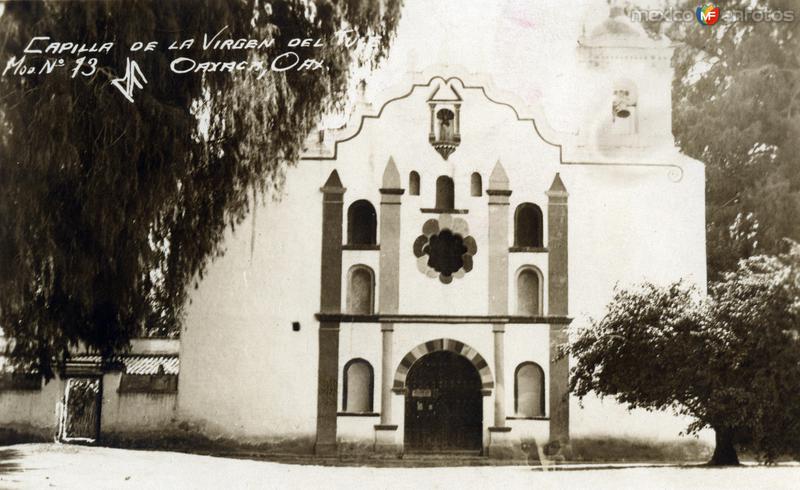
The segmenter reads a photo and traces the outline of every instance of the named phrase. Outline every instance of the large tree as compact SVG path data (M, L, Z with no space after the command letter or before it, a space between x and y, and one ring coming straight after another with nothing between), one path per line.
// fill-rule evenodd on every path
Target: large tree
M399 16L400 0L290 0L276 1L238 0L209 2L142 0L119 2L10 2L0 16L0 61L4 67L12 57L20 57L33 36L48 36L51 41L87 43L115 42L110 54L26 55L26 64L41 65L46 58L64 58L71 69L56 69L51 74L0 77L0 326L13 341L13 358L24 367L37 369L48 379L74 346L84 345L108 357L127 347L129 339L144 329L164 335L177 331L188 288L215 255L223 253L221 242L225 229L240 224L257 197L280 187L283 169L297 159L303 140L325 112L342 107L354 66L377 62L385 53ZM322 70L269 72L260 79L257 73L217 73L178 75L169 71L170 62L179 55L203 61L271 60L287 50L322 62ZM211 36L227 25L223 37L274 40L270 48L222 52L202 49L203 34ZM128 57L137 62L147 82L130 103L110 81L124 76ZM377 49L348 49L335 43L335 32L347 28L362 36L382 36ZM90 76L72 76L72 67L79 56L97 57L98 65ZM286 47L292 38L319 38L323 47ZM158 41L155 51L133 53L128 49L136 41ZM192 48L177 52L166 49L174 41L196 38Z
M712 288L713 297L705 298L696 290L679 283L664 288L648 284L635 288L617 291L604 317L579 333L571 347L576 364L572 371L571 388L580 398L594 391L601 396L610 396L631 408L670 410L695 418L687 431L693 433L709 426L716 432L716 446L710 464L721 465L738 464L736 447L750 450L763 460L772 461L784 454L800 457L800 283L800 245L793 243L789 253L777 256L755 256L742 261L736 271L727 273Z
M800 11L796 0L722 0L713 3L721 9L724 18L712 26L704 26L695 21L662 22L648 25L677 42L673 88L673 130L681 151L706 163L707 193L707 233L709 280L719 279L723 273L734 269L739 259L759 254L774 254L782 251L783 237L800 240ZM693 11L698 5L697 0L677 0L677 8ZM726 16L750 15L738 21L729 21ZM769 13L771 21L764 21L765 13Z

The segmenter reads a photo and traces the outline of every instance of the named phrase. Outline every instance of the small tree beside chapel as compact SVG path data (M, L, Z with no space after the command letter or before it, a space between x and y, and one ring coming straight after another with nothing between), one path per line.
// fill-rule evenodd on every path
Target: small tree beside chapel
M680 281L665 288L646 283L634 289L617 290L605 317L579 332L569 351L575 360L570 383L571 391L581 399L592 391L601 396L611 396L631 409L668 410L695 418L686 431L693 434L704 428L714 429L717 443L710 465L738 465L737 448L751 452L762 461L772 462L782 455L800 456L800 244L790 241L789 252L776 256L758 256L741 261L736 271L727 274L711 286L708 298Z

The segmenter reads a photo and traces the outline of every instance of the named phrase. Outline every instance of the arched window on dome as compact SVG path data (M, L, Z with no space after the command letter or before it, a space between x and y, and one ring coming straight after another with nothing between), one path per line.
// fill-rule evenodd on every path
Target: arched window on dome
M374 372L372 367L369 362L360 358L349 360L345 365L343 371L343 401L342 408L344 412L351 413L368 413L373 411Z
M539 248L543 246L543 215L541 209L536 204L530 203L522 203L516 208L515 215L514 242L515 247Z
M535 417L545 417L545 383L543 370L538 364L528 361L520 364L515 371L515 411L517 416L530 418Z
M420 195L420 175L416 171L412 171L409 175L409 195L416 196Z
M351 314L358 314L369 315L374 313L374 274L371 268L364 265L355 265L350 270L348 276L347 303L347 312Z
M542 316L542 277L540 272L535 268L531 266L526 266L518 273L517 280L517 313L522 316Z
M377 217L374 206L367 200L359 200L352 203L348 209L347 241L348 245L377 245L376 239Z
M471 196L476 197L482 196L482 179L480 173L474 172L471 177Z
M439 176L436 182L436 202L435 209L451 210L454 209L454 182L449 176Z

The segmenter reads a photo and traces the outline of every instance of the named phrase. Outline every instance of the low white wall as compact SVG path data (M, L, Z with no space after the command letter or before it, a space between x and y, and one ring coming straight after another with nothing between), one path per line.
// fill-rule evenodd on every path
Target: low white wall
M57 406L63 395L64 387L64 382L57 378L43 384L41 390L0 390L0 429L7 429L29 435L50 435L55 436L57 424Z
M101 434L120 433L133 437L138 433L146 433L164 429L173 424L177 399L177 393L119 393L118 389L122 373L113 373L103 376L103 396L101 412ZM65 380L57 378L43 385L41 390L0 390L0 431L7 430L25 435L53 436L57 433L59 404L63 398L65 386Z
M133 435L138 432L151 432L168 427L174 420L177 397L177 393L120 393L118 390L121 377L121 373L114 373L103 376L103 401L101 413L101 432L124 432Z

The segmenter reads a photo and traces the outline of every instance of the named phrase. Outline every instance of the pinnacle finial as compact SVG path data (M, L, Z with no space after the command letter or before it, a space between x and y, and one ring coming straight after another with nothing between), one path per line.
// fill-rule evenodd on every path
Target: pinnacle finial
M383 175L382 182L382 187L388 189L396 189L401 187L401 183L400 176L398 169L392 157L390 156L385 168Z
M489 182L489 189L496 190L509 190L509 180L504 168L500 161L498 160L492 171L490 175Z
M556 173L553 181L548 191L547 190L547 195L555 196L559 195L566 196L568 195L566 188L560 176L560 173Z
M334 169L331 173L323 186L324 188L335 189L342 189L343 186L338 173L337 170Z

